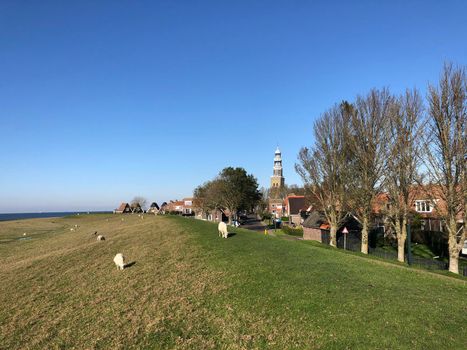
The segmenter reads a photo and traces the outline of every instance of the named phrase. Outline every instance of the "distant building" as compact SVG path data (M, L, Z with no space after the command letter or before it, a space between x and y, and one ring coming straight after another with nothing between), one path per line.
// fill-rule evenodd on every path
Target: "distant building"
M281 152L278 147L276 148L274 159L273 174L271 177L271 189L276 189L284 187L285 181L283 174Z
M113 211L115 212L114 213L120 214L125 213L131 213L131 209L129 204L127 203L121 203L119 207Z
M283 198L281 194L285 184L285 180L283 176L282 159L280 149L277 147L274 158L273 173L271 177L270 184L270 188L268 202L268 210L274 217L279 218L285 215Z
M140 204L138 203L132 203L130 207L132 213L142 213L143 211L143 210Z
M270 198L268 201L268 210L274 217L279 218L283 216L285 216L285 210L284 201L281 199L276 199Z
M184 206L184 202L179 200L172 200L168 203L166 211L167 211L171 213L177 213L182 214L183 206Z
M228 210L224 210L216 209L205 212L198 208L197 207L194 211L195 218L198 219L217 222L228 222L229 211Z
M190 198L184 198L183 201L182 211L182 215L189 216L194 215L193 206L193 198L189 197Z
M150 207L147 211L147 213L152 213L156 214L158 213L160 209L157 203L156 202L152 202L154 203L151 203Z
M163 202L160 207L159 212L163 214L165 214L168 209L168 204L167 202Z
M302 213L306 212L308 208L305 201L305 196L300 196L290 195L285 198L285 213L289 218L289 222L297 225L301 225L303 220Z

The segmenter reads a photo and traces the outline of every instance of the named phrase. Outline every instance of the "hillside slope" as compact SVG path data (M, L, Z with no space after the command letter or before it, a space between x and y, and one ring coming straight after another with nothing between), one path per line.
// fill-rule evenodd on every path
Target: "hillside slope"
M467 347L467 284L463 281L384 264L306 243L282 240L239 229L228 239L218 238L216 226L210 223L174 217L99 215L85 215L59 219L39 219L0 223L0 277L0 314L1 348L77 348L175 348L179 349L210 348L248 349L253 348L317 348L463 349ZM118 251L136 263L123 271L118 271L111 260ZM106 242L95 241L94 230L106 236Z

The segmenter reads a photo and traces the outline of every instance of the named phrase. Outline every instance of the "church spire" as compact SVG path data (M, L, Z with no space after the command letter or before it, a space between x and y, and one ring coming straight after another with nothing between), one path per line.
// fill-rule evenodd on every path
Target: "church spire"
M281 152L278 146L277 147L275 153L274 159L273 174L271 177L271 188L280 188L284 186L285 178L284 180L283 174L282 161Z

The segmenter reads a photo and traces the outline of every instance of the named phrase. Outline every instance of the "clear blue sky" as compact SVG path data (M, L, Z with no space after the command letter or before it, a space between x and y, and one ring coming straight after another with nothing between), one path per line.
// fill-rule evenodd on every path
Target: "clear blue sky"
M312 144L312 122L330 105L377 87L387 86L396 94L408 87L418 87L424 95L427 83L436 81L444 61L467 65L467 1L461 1L250 1L0 1L0 212L113 209L122 201L130 201L136 194L159 202L191 195L195 186L213 177L225 166L241 166L258 178L260 185L268 186L274 153L277 143L283 152L285 177L288 184L301 183L293 168L300 146Z

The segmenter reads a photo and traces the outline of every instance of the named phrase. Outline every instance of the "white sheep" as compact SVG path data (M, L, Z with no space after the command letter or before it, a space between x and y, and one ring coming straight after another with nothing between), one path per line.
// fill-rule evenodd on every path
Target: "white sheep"
M123 270L125 266L125 258L121 253L117 253L113 260L117 267L117 269L121 269Z
M98 235L97 238L98 241L102 241L106 239L105 238L103 235Z
M220 237L227 238L228 236L227 226L225 222L220 222L218 225L218 232Z

